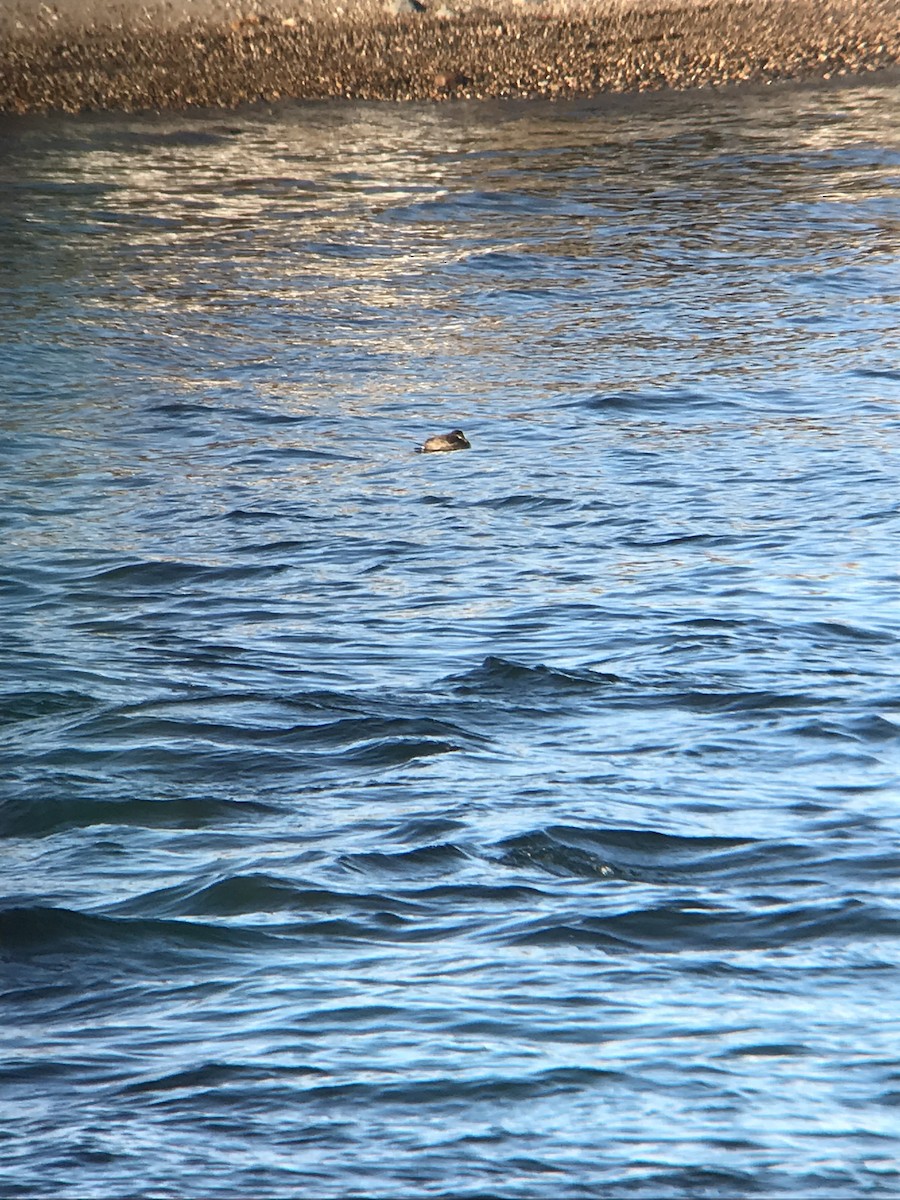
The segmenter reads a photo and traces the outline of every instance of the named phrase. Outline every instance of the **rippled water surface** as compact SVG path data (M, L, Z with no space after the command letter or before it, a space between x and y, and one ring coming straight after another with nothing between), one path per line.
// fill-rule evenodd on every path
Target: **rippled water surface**
M889 80L832 88L551 104L411 106L303 105L222 115L24 119L0 126L3 730L1 1193L6 1197L896 1197L900 1073L899 866L900 91ZM460 426L472 450L417 456L417 442Z

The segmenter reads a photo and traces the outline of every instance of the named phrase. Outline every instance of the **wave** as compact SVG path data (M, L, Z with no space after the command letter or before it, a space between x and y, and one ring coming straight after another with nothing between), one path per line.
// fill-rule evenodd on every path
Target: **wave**
M58 691L35 688L6 692L2 696L2 711L0 711L0 726L42 719L47 717L58 718L81 714L94 708L97 702L92 696L78 691Z
M544 887L544 878L555 877L671 888L689 888L698 895L714 894L729 897L729 903L744 904L745 895L766 887L778 888L784 896L802 887L815 895L817 902L831 903L836 892L865 896L872 882L891 870L891 855L875 846L851 850L775 838L691 836L634 828L566 825L551 825L504 838L482 851L487 860L517 872L518 884ZM649 904L655 902L650 891L642 894ZM616 891L619 898L628 892ZM607 894L598 890L598 898Z
M133 797L110 799L74 794L49 796L44 789L32 796L21 796L6 800L0 806L0 837L38 837L51 835L61 830L99 826L128 826L162 829L199 829L279 811L277 807L256 799L235 800L205 796L149 799Z
M341 462L359 462L361 456L338 453L333 450L318 450L296 446L271 446L263 450L257 450L238 460L240 467L255 466L267 466L274 460L282 460L302 462L314 462L326 464Z
M770 712L809 707L813 700L808 694L767 690L734 690L728 689L703 691L692 689L671 689L667 695L661 686L654 697L654 703L661 706L684 708L697 713L736 712Z
M239 523L256 523L267 525L274 521L284 520L284 514L264 509L249 509L237 508L228 511L212 515L204 519L215 522L224 521ZM273 544L276 546L282 545L290 549L299 549L308 548L309 543L292 540ZM255 545L242 548L245 552L256 552L262 549L270 549L271 547L262 547Z
M119 917L84 913L63 907L35 905L0 909L0 947L5 956L23 957L65 951L81 954L104 952L116 955L131 952L150 959L162 947L194 954L207 950L253 948L269 935L257 929L245 931L237 927L190 921Z
M577 1092L590 1088L627 1083L629 1078L619 1070L588 1066L561 1066L516 1075L488 1074L473 1074L467 1078L456 1074L438 1075L417 1079L407 1072L404 1079L319 1084L312 1082L306 1094L311 1099L362 1103L416 1105L492 1103L507 1100L529 1100Z
M344 943L369 944L430 941L445 935L444 925L416 920L403 904L382 896L380 904L370 897L327 904L319 897L314 908L301 914L303 896L299 889L292 894L288 886L273 904L274 884L263 885L265 910L210 912L210 902L200 914L188 913L178 917L84 913L70 908L36 905L0 909L0 958L19 963L64 955L67 967L77 974L85 963L112 964L118 969L132 963L152 971L167 970L172 959L198 967L210 954L230 958L238 952L270 959L280 946L302 946L306 951L315 946L325 949ZM207 901L215 900L220 909L243 884L238 879L206 894ZM236 916L251 918L243 922L230 919ZM258 888L254 898L257 904L262 898ZM183 907L192 908L189 897Z
M791 731L795 736L819 740L853 741L859 743L889 743L900 739L900 725L880 715L866 715L861 717L838 720L813 719L794 726Z
M744 909L691 897L648 905L600 916L587 912L560 917L546 916L511 924L502 935L502 941L516 945L549 947L576 946L620 953L629 951L674 954L686 952L761 951L782 951L791 946L825 942L832 946L860 941L893 940L900 934L900 918L886 910L853 898L805 905L787 904L761 910Z
M36 779L30 795L11 796L0 810L0 828L12 834L44 833L68 824L113 823L163 825L168 823L198 825L233 815L227 806L195 796L200 784L228 779L273 778L302 772L308 785L324 773L392 770L413 762L489 745L491 736L453 720L422 714L420 697L353 694L322 689L282 690L271 693L239 690L193 692L121 705L103 704L77 692L43 694L36 690L16 696L8 714L16 732L25 721L46 715L50 724L16 743L9 762ZM177 781L183 805L136 797L134 777L153 772L155 793ZM99 784L105 778L101 792L116 778L122 795L79 797L85 783ZM235 814L251 811L237 806Z
M514 511L539 512L546 510L580 510L582 501L560 495L554 496L543 493L524 492L520 494L495 496L468 501L468 506L501 511L508 510Z
M387 897L379 892L349 892L300 884L288 879L261 873L232 875L198 887L191 882L151 892L116 905L116 914L226 917L291 912L320 913L382 911L388 904L400 911L418 911L422 906Z
M195 1102L198 1094L210 1089L219 1089L233 1087L244 1089L260 1083L276 1081L322 1077L328 1074L323 1068L311 1065L293 1066L274 1064L258 1067L245 1064L207 1062L196 1066L158 1076L143 1079L127 1084L121 1088L120 1094L124 1096L146 1093L187 1091Z
M418 1077L409 1069L399 1078L371 1080L352 1078L341 1081L313 1064L257 1066L253 1064L208 1061L197 1065L127 1083L116 1091L123 1102L141 1094L148 1097L157 1109L192 1112L237 1109L246 1114L258 1108L269 1114L276 1103L352 1106L357 1109L393 1105L407 1107L464 1106L529 1101L609 1087L633 1086L624 1072L592 1066L559 1066L529 1073L507 1074L498 1072L429 1074Z
M343 760L348 766L381 768L396 767L416 760L455 752L461 749L460 745L448 741L429 739L394 738L379 739L351 749L343 756Z
M328 873L345 872L357 882L349 890L319 879L295 879L262 871L240 872L213 879L191 879L129 898L96 915L37 905L0 913L0 936L7 948L38 948L68 940L87 948L100 944L197 943L243 934L251 947L259 933L283 939L390 941L440 939L464 931L517 944L572 944L659 950L721 946L750 949L807 941L894 937L900 929L900 920L868 891L890 868L890 855L876 851L844 853L774 839L686 835L636 827L553 824L477 846L471 839L425 841L429 828L403 825L395 834L421 844L344 851L334 844L324 865ZM786 898L803 888L808 899L802 904L757 900L769 891ZM211 820L255 807L226 804L205 812ZM561 890L550 882L560 878L591 886L590 892ZM114 819L115 804L96 812ZM148 819L140 804L132 819Z
M598 411L609 411L630 414L672 412L680 418L684 418L685 410L713 408L717 410L734 406L734 402L726 400L719 394L685 389L667 389L669 390L603 392L572 402L567 402L567 407L575 406Z
M753 840L715 837L684 837L647 830L614 828L602 829L560 825L514 836L499 843L494 849L503 864L517 868L536 869L555 875L571 875L581 878L622 878L661 881L687 875L720 872L727 861L726 856L738 848L753 847Z
M106 745L176 747L192 743L241 747L275 747L296 746L324 750L332 747L371 748L383 745L436 741L442 743L465 739L484 740L478 735L470 735L458 724L433 718L369 715L340 716L332 720L275 723L274 717L287 715L274 704L253 706L236 701L217 702L212 696L208 701L198 701L179 712L168 712L168 702L112 709L88 716L71 731L70 737Z
M0 910L0 960L26 962L64 955L67 968L77 975L85 964L111 964L120 970L130 963L152 971L167 970L172 959L198 967L209 955L233 956L238 952L269 960L281 947L335 949L344 942L366 945L430 942L447 937L461 922L442 919L421 920L422 907L387 895L342 896L313 889L306 892L287 883L236 878L183 897L180 903L173 896L168 903L179 916L149 916L134 912L86 913L64 907L25 904ZM142 906L136 900L126 907L137 911Z
M685 545L693 545L711 547L718 547L734 544L735 540L734 535L716 535L704 533L674 533L655 536L651 538L623 538L621 544L630 548L649 549Z
M900 370L893 368L888 368L863 367L851 369L850 374L860 378L900 383Z
M532 666L496 655L488 655L480 666L462 674L448 677L444 682L450 685L456 694L465 695L473 693L492 694L506 693L513 697L540 692L592 692L623 681L619 675L586 668L568 669L551 667L540 664Z
M201 417L205 422L209 422L210 418L218 416L219 408L215 403L206 404L193 401L168 401L147 406L147 412L155 414L179 417Z
M341 855L337 862L345 868L369 875L373 873L396 875L407 879L423 875L432 875L436 872L454 868L469 857L465 850L452 843L439 843L397 852L365 852Z
M613 707L676 708L697 712L782 712L822 703L806 693L759 689L736 689L723 686L706 690L693 687L685 688L683 676L671 672L628 678L618 673L585 667L563 668L540 664L530 665L500 656L490 655L477 667L463 673L447 677L443 682L456 696L508 701L514 708L550 698L560 703L568 697L593 697Z
M239 566L213 565L175 560L145 560L106 568L93 573L72 584L72 589L78 596L93 595L101 597L123 591L136 591L181 589L195 583L218 583L271 575L273 570L283 569L279 565Z
M897 636L890 631L863 627L845 622L833 621L823 621L809 624L804 628L809 632L819 636L825 636L829 641L833 640L879 644L891 644L897 641Z

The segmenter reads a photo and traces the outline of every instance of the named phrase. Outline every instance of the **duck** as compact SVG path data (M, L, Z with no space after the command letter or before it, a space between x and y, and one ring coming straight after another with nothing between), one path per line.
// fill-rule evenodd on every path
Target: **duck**
M419 452L429 453L436 452L445 452L471 448L471 444L461 430L455 429L449 433L430 436L419 449Z

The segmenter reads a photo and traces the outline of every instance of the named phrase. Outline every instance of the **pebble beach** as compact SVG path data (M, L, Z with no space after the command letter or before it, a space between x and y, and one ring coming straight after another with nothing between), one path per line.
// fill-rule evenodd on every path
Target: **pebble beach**
M22 0L0 19L0 111L8 113L101 110L137 111L237 105L286 99L442 100L499 97L561 97L839 77L895 68L900 61L900 21L895 4L879 0L757 0L717 3L528 3L497 2L459 6L440 0L394 0L337 7L308 0L297 4L246 9L210 4L184 8L106 5L53 7Z

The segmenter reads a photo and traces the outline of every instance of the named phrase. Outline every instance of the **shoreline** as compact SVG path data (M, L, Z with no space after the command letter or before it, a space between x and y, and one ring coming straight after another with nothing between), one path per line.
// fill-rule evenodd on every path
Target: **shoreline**
M858 76L900 66L900 21L886 0L727 0L715 3L671 0L655 3L563 3L495 2L453 11L437 0L420 12L419 0L389 0L390 11L382 4L360 4L340 15L321 0L307 0L291 8L261 7L241 12L220 5L162 18L149 7L130 17L127 9L64 10L38 6L27 21L22 2L0 30L0 113L167 110L295 99L433 100L505 98L566 98L618 93Z

